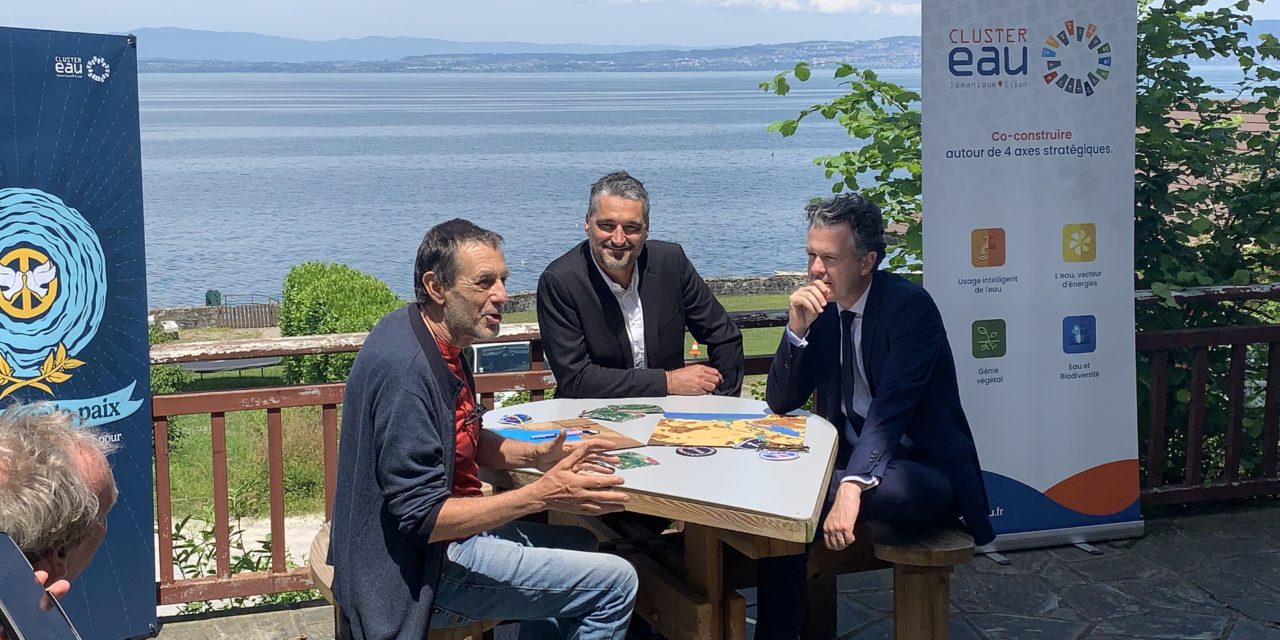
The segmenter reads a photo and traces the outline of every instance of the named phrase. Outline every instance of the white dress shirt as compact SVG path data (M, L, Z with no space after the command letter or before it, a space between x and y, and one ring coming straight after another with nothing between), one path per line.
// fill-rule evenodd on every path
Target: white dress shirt
M625 289L612 280L606 272L596 263L593 254L593 263L615 297L622 312L633 356L633 368L638 369L648 368L645 346L644 323L643 311L638 289L639 270L638 265L633 265L631 280L629 286Z
M837 305L838 312L851 311L856 315L851 326L853 346L859 377L854 384L854 398L850 399L852 407L869 407L871 400L870 391L865 382L867 379L861 347L863 318L870 286L868 286L854 304L847 308ZM880 479L874 476L853 475L842 479L842 482L857 481L864 485L864 491L878 486ZM789 342L797 348L804 348L809 345L805 337L796 336L788 326L783 332ZM838 349L840 362L843 367L843 349ZM854 427L846 422L846 426L852 434Z

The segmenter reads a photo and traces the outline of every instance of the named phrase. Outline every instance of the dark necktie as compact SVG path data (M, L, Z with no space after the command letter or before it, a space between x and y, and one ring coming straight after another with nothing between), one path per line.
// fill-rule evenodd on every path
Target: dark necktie
M854 397L856 386L857 372L856 374L857 363L854 346L853 322L856 317L856 313L847 310L841 312L841 345L842 353L840 375L842 405L846 416L852 421L860 424L861 420L855 420L853 416L858 415L854 410Z

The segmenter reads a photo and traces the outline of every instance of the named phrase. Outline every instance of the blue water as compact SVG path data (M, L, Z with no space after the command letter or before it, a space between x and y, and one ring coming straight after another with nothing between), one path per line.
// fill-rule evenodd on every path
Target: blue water
M693 72L687 73L504 74L141 74L140 90L150 307L202 303L207 288L231 294L278 294L289 266L308 260L341 261L384 280L403 297L411 297L413 257L424 232L434 224L460 215L504 234L514 291L533 289L542 267L583 238L582 222L589 184L605 172L624 168L645 182L652 196L651 237L681 242L702 275L761 274L804 268L802 206L810 197L829 193L830 183L811 159L847 148L850 140L836 123L816 121L788 140L766 131L767 125L839 94L830 78L801 84L786 98L763 93L755 86L771 74L754 72ZM919 70L888 70L881 77L919 89ZM1228 68L1206 68L1205 79L1225 87L1239 75Z
M802 208L809 197L829 192L829 183L811 158L839 151L848 138L837 124L823 121L786 140L765 130L768 124L837 94L832 82L782 98L761 92L755 85L769 73L400 75L144 74L140 77L150 305L202 304L206 288L229 294L277 294L289 266L308 260L340 261L385 280L402 296L411 297L414 254L425 231L434 224L461 215L504 235L513 291L533 289L543 267L586 236L582 227L589 185L607 171L626 169L646 183L652 198L651 237L681 242L702 275L761 274L804 268Z

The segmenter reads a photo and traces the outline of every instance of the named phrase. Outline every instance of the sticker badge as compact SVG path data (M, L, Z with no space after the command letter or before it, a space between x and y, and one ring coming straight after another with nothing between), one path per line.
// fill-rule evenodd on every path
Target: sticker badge
M697 447L680 447L675 450L677 454L690 457L705 457L713 455L716 453L716 449L711 447L705 447L699 446Z

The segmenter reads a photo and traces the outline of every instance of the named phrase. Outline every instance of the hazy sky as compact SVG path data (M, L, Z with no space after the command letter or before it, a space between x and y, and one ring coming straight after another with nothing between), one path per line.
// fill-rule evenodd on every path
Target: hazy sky
M309 39L325 39L371 35L431 37L467 41L517 41L546 43L717 45L826 39L848 40L919 34L919 0L307 0L123 0L105 3L100 0L61 0L52 4L36 0L1 0L0 23L11 26L99 32L121 32L142 27L172 26L223 31L244 31ZM1258 18L1280 18L1280 1L1260 6L1253 13Z

